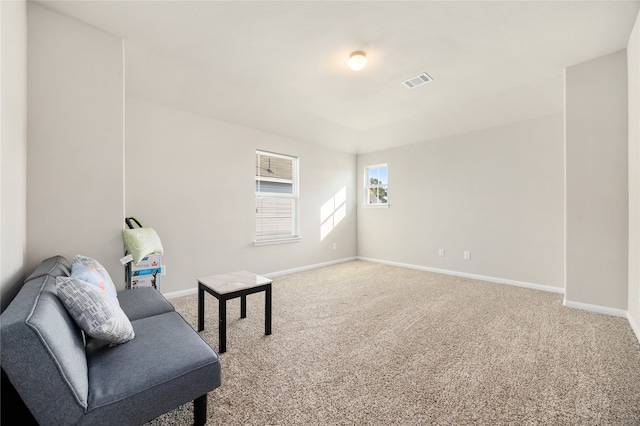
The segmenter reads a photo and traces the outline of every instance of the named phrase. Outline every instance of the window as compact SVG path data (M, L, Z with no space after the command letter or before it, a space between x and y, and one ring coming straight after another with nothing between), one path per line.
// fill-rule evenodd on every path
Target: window
M365 167L365 206L380 207L388 207L388 169L387 164L383 164Z
M298 159L294 157L260 151L256 151L255 185L256 199L256 232L255 245L299 241L298 230Z

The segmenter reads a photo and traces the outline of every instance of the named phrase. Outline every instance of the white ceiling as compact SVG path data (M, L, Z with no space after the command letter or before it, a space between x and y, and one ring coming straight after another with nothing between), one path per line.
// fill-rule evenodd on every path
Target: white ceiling
M640 1L289 1L43 1L43 6L125 38L126 94L162 103L203 115L352 153L363 153L532 118L563 111L563 68L625 48L640 6ZM356 73L347 68L346 61L353 50L365 50L369 61L365 69ZM426 71L435 81L410 90L400 82Z

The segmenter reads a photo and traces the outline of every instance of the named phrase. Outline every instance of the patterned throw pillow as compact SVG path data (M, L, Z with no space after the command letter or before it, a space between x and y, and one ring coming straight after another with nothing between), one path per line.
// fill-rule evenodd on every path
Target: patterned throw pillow
M69 313L81 329L88 335L94 338L107 341L113 345L124 343L134 338L135 334L130 321L119 305L117 299L113 297L106 291L94 285L72 277L56 277L57 294Z
M122 229L122 236L125 248L132 256L135 265L138 265L143 258L153 254L160 255L164 254L162 245L159 237L157 233L153 228L148 227L146 228Z
M72 264L71 277L77 278L81 280L97 286L102 289L108 291L117 301L117 290L110 276L105 268L96 259L78 254L75 256Z

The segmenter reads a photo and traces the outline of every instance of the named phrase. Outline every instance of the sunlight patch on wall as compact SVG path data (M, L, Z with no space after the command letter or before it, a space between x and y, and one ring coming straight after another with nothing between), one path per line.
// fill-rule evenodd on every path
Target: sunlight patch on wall
M320 229L320 241L324 240L346 216L346 186L341 189L321 207L320 216L320 220L321 224Z

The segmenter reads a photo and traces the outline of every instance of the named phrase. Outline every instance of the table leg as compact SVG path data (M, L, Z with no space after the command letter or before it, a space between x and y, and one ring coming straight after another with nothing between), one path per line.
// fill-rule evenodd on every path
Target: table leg
M226 299L221 297L219 300L219 352L222 353L226 352Z
M265 335L270 335L272 326L271 322L272 316L272 290L270 284L265 291Z
M242 295L241 298L241 318L246 318L246 295Z
M199 283L198 290L198 331L200 331L204 330L204 292L200 284Z

